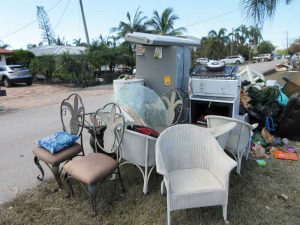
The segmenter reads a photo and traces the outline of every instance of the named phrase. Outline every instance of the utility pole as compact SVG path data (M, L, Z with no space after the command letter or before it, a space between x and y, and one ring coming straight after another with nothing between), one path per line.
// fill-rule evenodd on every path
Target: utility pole
M288 56L288 31L286 31L286 53Z
M231 56L233 53L233 40L234 32L234 28L232 28L232 35L231 40L232 38L231 43Z
M89 37L86 23L84 12L82 2L82 0L79 0L81 11L83 22L85 33L86 37L87 45L90 45Z

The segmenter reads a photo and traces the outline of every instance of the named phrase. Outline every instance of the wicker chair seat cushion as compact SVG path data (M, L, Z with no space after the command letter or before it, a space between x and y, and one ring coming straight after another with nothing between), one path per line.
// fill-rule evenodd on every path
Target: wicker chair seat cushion
M91 153L91 154L81 157L76 158L73 160L64 165L64 168L67 173L77 180L78 180L86 184L94 184L104 179L111 174L116 169L118 164L117 161L106 155L101 153Z
M38 157L38 159L44 162L54 166L59 164L67 160L72 158L82 151L82 146L76 142L72 145L70 146L61 151L58 152L54 154L51 153L47 150L41 147L37 147L32 150L33 154Z
M221 184L217 178L216 178L214 174L207 170L203 169L195 168L196 169L191 169L177 170L170 172L168 177L170 182L171 192L174 193L181 193L179 194L187 193L208 192L212 191L213 192L217 191L215 190L220 190L225 192L225 186Z

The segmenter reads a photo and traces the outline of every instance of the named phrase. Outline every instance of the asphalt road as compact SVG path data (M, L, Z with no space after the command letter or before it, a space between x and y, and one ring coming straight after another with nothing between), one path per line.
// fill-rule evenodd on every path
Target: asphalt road
M264 62L252 63L247 65L243 65L239 67L239 71L241 71L247 66L251 67L249 68L255 70L263 74L275 68L276 65L286 61L286 59L279 59L279 60Z
M16 194L23 192L28 189L36 186L39 182L35 177L40 174L33 161L33 155L31 150L35 147L35 141L54 132L62 129L60 120L59 111L60 103L58 104L20 111L12 113L7 113L0 115L0 188L0 204L16 196ZM91 112L102 106L110 101L111 94L104 94L98 96L86 97L83 99L86 111L87 112ZM87 143L89 136L88 134L84 134L85 140L85 148L86 152L91 151ZM48 168L43 165L46 173L45 179L49 179L51 176Z

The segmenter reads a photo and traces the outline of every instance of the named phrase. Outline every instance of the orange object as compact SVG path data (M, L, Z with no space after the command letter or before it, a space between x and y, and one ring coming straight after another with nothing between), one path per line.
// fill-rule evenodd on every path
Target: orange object
M274 152L274 155L276 159L281 159L292 160L296 161L298 160L298 156L297 153L293 152L283 152L276 149Z

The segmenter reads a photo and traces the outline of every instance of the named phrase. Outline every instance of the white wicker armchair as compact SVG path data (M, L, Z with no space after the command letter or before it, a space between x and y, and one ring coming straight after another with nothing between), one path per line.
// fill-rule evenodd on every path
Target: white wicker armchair
M164 175L164 181L167 191L167 211L168 225L171 225L171 211L182 209L207 206L222 205L223 209L223 215L225 222L227 219L227 213L229 178L230 171L236 166L236 162L226 155L216 140L208 130L193 125L183 124L173 126L163 131L157 140L156 145L156 159L157 173Z
M148 184L150 176L155 166L155 144L157 139L148 135L145 135L131 130L125 129L123 140L121 144L121 159L125 160L119 165L121 166L128 163L133 164L139 169L142 174L144 183L143 190L144 194L148 193Z
M207 124L209 128L219 127L221 125L227 124L232 122L236 122L238 124L237 125L229 134L227 142L225 146L225 149L233 155L237 161L238 165L236 170L238 174L240 174L243 154L244 155L245 155L247 160L249 154L251 141L252 131L254 129L258 126L258 124L254 124L252 125L242 121L235 119L227 117L211 115L207 115L209 116L206 116Z

